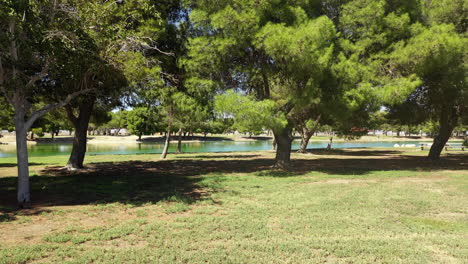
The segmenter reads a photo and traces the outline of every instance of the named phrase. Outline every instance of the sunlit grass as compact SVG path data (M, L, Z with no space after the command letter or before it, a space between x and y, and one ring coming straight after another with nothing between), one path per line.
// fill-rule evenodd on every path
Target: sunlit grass
M380 156L372 152L362 152L369 156L347 156L340 152L309 154L294 154L294 159L312 159L312 163L331 160L336 168L324 167L297 172L285 172L267 169L252 172L222 171L223 165L232 166L229 154L187 154L174 156L164 164L172 166L166 171L159 169L159 161L155 155L87 157L87 162L114 162L115 173L123 170L129 159L142 161L143 170L127 175L127 171L114 175L100 174L106 171L82 176L77 175L49 176L42 172L33 178L34 188L50 188L49 193L63 199L66 194L75 199L83 195L93 198L76 204L67 203L62 206L47 206L33 213L1 209L7 217L0 219L0 263L272 263L467 263L468 205L468 171L463 168L468 156L460 156L457 160L459 167L426 168L415 162L414 168L406 164L397 169L384 160L412 154L411 152L384 154ZM170 171L174 173L179 163L190 164L203 161L220 163L208 172L197 174L188 169L177 174L164 174ZM54 157L36 157L32 162L41 163L38 167L59 165L64 161ZM261 152L255 157L252 153L236 154L238 160L270 159L274 154ZM72 183L77 190L61 191L60 188ZM380 161L382 168L373 170ZM353 164L363 158L366 162ZM0 191L5 191L5 184Z

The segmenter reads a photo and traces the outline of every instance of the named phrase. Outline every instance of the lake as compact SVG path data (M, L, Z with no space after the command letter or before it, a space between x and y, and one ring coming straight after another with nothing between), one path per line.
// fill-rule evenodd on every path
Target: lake
M204 142L194 142L182 143L182 151L187 153L194 152L224 152L247 151L251 151L272 150L271 141L250 141L246 142L234 141L206 141ZM87 155L123 154L157 154L162 152L163 148L163 143L128 143L112 144L108 143L98 144L87 144ZM69 155L72 148L72 143L37 143L28 146L30 156L42 156L65 155ZM333 142L333 148L356 148L379 147L392 147L396 144L417 144L429 141L375 142L351 142ZM5 157L12 157L16 156L14 145L0 145L0 158ZM321 142L310 142L308 149L327 148L327 141ZM176 152L177 143L175 140L171 145L169 151ZM299 141L293 141L293 149L299 149Z

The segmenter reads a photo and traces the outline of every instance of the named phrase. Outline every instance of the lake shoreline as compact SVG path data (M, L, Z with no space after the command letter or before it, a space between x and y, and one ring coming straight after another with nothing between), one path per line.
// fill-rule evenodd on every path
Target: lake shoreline
M143 136L141 141L139 141L137 136L129 135L131 136L88 136L88 144L130 144L153 143L160 143L164 142L165 138L164 136ZM237 135L235 136L218 135L208 136L201 136L195 135L192 137L186 137L182 139L181 143L210 142L224 141L239 142L270 141L274 139L270 136L256 136L250 137ZM379 136L364 136L356 140L348 140L336 137L333 137L333 142L391 142L414 141L433 141L433 138L427 137L421 137L413 136L409 137ZM58 136L53 139L49 137L37 138L33 140L28 140L28 144L46 144L69 143L73 142L73 136ZM14 145L16 144L14 135L6 135L0 139L0 145ZM312 137L309 141L322 142L330 141L328 136L319 136L317 137ZM178 136L172 136L170 141L174 142L178 141ZM450 141L458 141L463 140L458 138L451 138ZM300 137L296 136L294 141L300 141Z
M258 151L272 150L273 146L272 141L264 140L239 141L229 140L223 141L220 140L216 141L188 141L182 142L181 149L183 153L204 153ZM87 155L124 154L159 154L163 152L164 142L156 141L146 141L142 143L130 142L123 141L117 143L109 141L99 143L95 142L87 144ZM371 148L391 148L395 149L406 148L412 148L420 150L419 144L424 143L429 144L433 141L421 139L421 140L389 141L391 140L381 141L374 140L372 141L349 141L339 140L333 141L332 149ZM72 142L55 142L53 143L47 143L29 144L28 149L30 157L37 156L45 156L68 155L72 152ZM12 157L16 156L16 146L12 144L0 146L0 158ZM327 149L328 141L311 140L307 149ZM177 153L177 141L173 140L169 147L169 153ZM301 141L297 140L292 143L292 151L299 149ZM458 144L461 142L453 141L449 143Z

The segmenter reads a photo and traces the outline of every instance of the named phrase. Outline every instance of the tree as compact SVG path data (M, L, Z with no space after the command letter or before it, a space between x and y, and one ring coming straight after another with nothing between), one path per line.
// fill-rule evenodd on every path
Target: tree
M436 118L439 123L439 128L428 156L431 160L438 160L441 152L461 117L467 113L468 103L468 88L466 81L467 63L466 65L468 39L461 34L457 33L454 25L447 24L435 25L428 27L424 27L416 23L412 28L413 37L407 41L398 43L393 54L390 63L394 66L390 69L404 76L416 74L420 80L421 84L412 94L415 99L415 103L424 107L427 118Z
M113 134L114 136L118 136L119 133L122 128L127 128L127 119L128 111L122 110L119 111L111 113L111 120L105 125L110 129L114 129L114 133Z
M274 108L271 104L272 102L257 102L254 97L249 95L245 96L231 90L224 94L215 97L215 110L218 114L218 116L233 120L231 127L240 132L259 133L265 129L272 129L273 126L278 125L282 125L271 121L271 117L275 116ZM277 121L278 123L285 122L284 117L280 117Z
M0 35L0 90L14 109L14 120L16 135L16 141L18 165L18 202L20 206L30 202L30 195L28 161L28 157L26 141L26 133L37 119L53 109L63 106L77 96L90 91L91 89L79 89L68 91L61 99L45 105L41 108L35 109L35 102L39 100L44 92L38 83L42 81L50 74L50 70L60 58L56 54L76 54L77 43L68 40L80 37L73 31L68 31L62 27L69 24L72 28L76 19L64 10L60 10L65 6L59 5L58 1L44 3L36 1L19 1L1 0L0 5L0 31L8 33ZM58 90L48 90L48 94L64 94Z
M466 72L466 48L466 19L463 11L466 4L465 0L415 1L398 1L365 0L350 2L344 6L342 18L340 22L343 34L347 35L347 42L342 42L347 52L359 55L363 64L367 66L376 90L380 93L379 98L391 111L402 103L414 108L423 109L427 120L432 119L440 123L440 127L429 155L429 159L438 159L441 151L449 137L458 118L466 113L466 81L463 73ZM404 112L399 116L408 119L412 115Z
M133 0L120 2L108 1L86 1L78 2L77 7L80 16L85 23L85 28L96 44L102 63L90 71L100 85L97 93L92 97L83 98L72 107L70 104L67 108L70 118L75 125L75 135L74 146L67 167L72 168L82 168L86 147L86 132L93 106L97 103L118 106L120 100L129 98L142 91L151 93L153 89L162 87L164 78L171 78L170 73L167 77L160 66L166 58L172 56L172 53L163 51L165 47L161 47L160 42L168 37L167 30L169 22L174 18L170 15L178 8L178 1L163 3L147 0L142 1ZM139 105L139 101L131 105Z
M192 97L185 93L181 92L177 92L172 96L174 104L173 111L173 125L174 129L177 129L178 137L177 152L182 153L181 143L181 139L183 131L192 132L203 127L209 116L208 105L202 105L197 99Z
M137 107L127 113L127 127L130 133L138 136L138 140L140 141L142 136L152 134L157 131L158 118L157 120L158 114L153 109L149 109L145 107Z
M191 75L191 81L198 84L202 89L206 87L219 88L234 88L242 90L248 98L244 101L237 97L240 102L275 114L275 118L266 122L272 129L278 145L276 156L276 166L280 168L289 167L293 125L289 115L293 109L299 110L306 106L324 90L331 87L322 87L318 84L325 76L331 64L334 52L334 42L336 38L336 30L331 20L324 16L318 16L311 11L317 6L308 5L304 3L292 3L284 1L266 2L260 5L253 1L223 1L215 6L193 1L191 18L200 34L189 42L189 58L185 64ZM233 114L250 115L250 111L232 106ZM235 117L237 124L241 122L242 118ZM281 122L276 122L280 115ZM266 113L255 113L262 116ZM250 123L264 125L256 122Z
M69 130L73 128L72 127L67 118L65 113L64 113L63 109L56 109L54 110L49 112L45 115L37 120L34 125L34 127L39 127L41 128L43 132L50 133L52 139L54 139L56 135L57 136L61 129Z

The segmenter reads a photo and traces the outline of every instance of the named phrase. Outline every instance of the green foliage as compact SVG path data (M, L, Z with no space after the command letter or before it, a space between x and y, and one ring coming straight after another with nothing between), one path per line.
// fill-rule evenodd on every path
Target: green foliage
M233 91L229 91L224 94L216 96L215 101L215 110L219 116L226 118L233 118L234 122L233 127L234 127L241 132L260 132L266 129L280 129L286 126L287 121L284 114L276 111L275 104L272 100L267 100L257 101L251 96L242 95Z
M141 135L147 135L156 132L158 123L157 114L153 109L149 109L144 107L137 107L127 113L127 127L130 133L136 135L141 139Z
M4 97L0 97L0 130L14 130L13 118L14 112L10 104L7 103Z
M468 40L456 33L453 25L438 25L427 28L423 28L419 25L415 25L413 28L414 37L405 43L398 43L393 54L391 54L392 61L402 75L411 74L415 74L422 80L419 84L427 87L427 94L430 105L436 106L444 104L452 104L458 102L466 102L467 98L466 96L467 86L465 82L465 76L468 69L465 62Z
M387 74L396 82L407 79L413 79L416 87L409 95L403 94L403 98L407 97L402 104L393 105L392 110L397 113L402 107L413 111L401 111L397 116L399 122L408 123L407 119L420 124L427 120L431 121L435 120L439 121L438 130L434 133L435 125L428 129L443 145L461 119L465 117L468 106L468 86L466 82L466 74L468 67L466 63L468 39L465 34L459 33L460 22L456 22L458 13L453 13L455 20L449 19L444 12L460 4L458 0L448 5L448 1L439 1L436 8L423 9L424 18L424 24L416 23L411 26L411 38L394 43L392 51L388 55ZM431 151L431 156L436 157L440 155ZM427 2L423 8L431 4Z
M98 105L93 108L93 109L90 120L90 125L96 127L98 127L102 125L107 123L112 120L112 116L108 110L107 107Z
M128 111L123 110L113 113L111 113L111 119L107 124L108 127L114 129L127 128L128 122L127 120L128 116Z
M309 104L315 98L320 97L321 93L320 80L325 77L325 71L330 67L334 48L333 42L336 36L336 32L332 21L326 17L318 17L296 27L289 27L282 24L276 24L270 23L263 27L257 34L255 44L257 48L263 50L270 58L276 62L275 66L278 71L272 87L272 98L280 103L285 102L299 102L303 101L303 104Z
M466 12L468 5L467 0L439 0L437 1L422 1L421 5L422 13L426 23L430 25L445 24L451 24L455 26L457 32L462 33L466 32L467 23L466 16Z
M264 128L277 129L289 128L293 125L310 121L320 115L326 115L333 124L345 134L356 130L363 131L368 127L369 113L377 111L379 101L372 62L371 55L381 50L375 47L390 44L392 40L399 38L408 32L409 17L403 14L389 14L383 1L341 1L327 1L322 3L311 1L279 1L258 3L254 1L225 1L215 6L200 3L196 1L187 1L193 8L191 18L198 32L188 43L188 58L182 61L189 74L202 89L216 90L233 88L241 90L242 96L246 95L248 99L235 98L230 101L226 99L217 103L218 112L228 113L235 121L234 127L238 127L242 131L258 131Z
M205 126L205 122L209 119L210 115L208 105L202 105L199 100L185 93L181 92L176 92L172 94L170 100L171 102L169 107L165 107L165 115L166 123L170 123L173 128L177 129L181 129L183 131L194 131Z
M31 129L32 133L33 133L39 137L44 137L45 134L44 133L42 128L40 127L36 128L33 128Z

